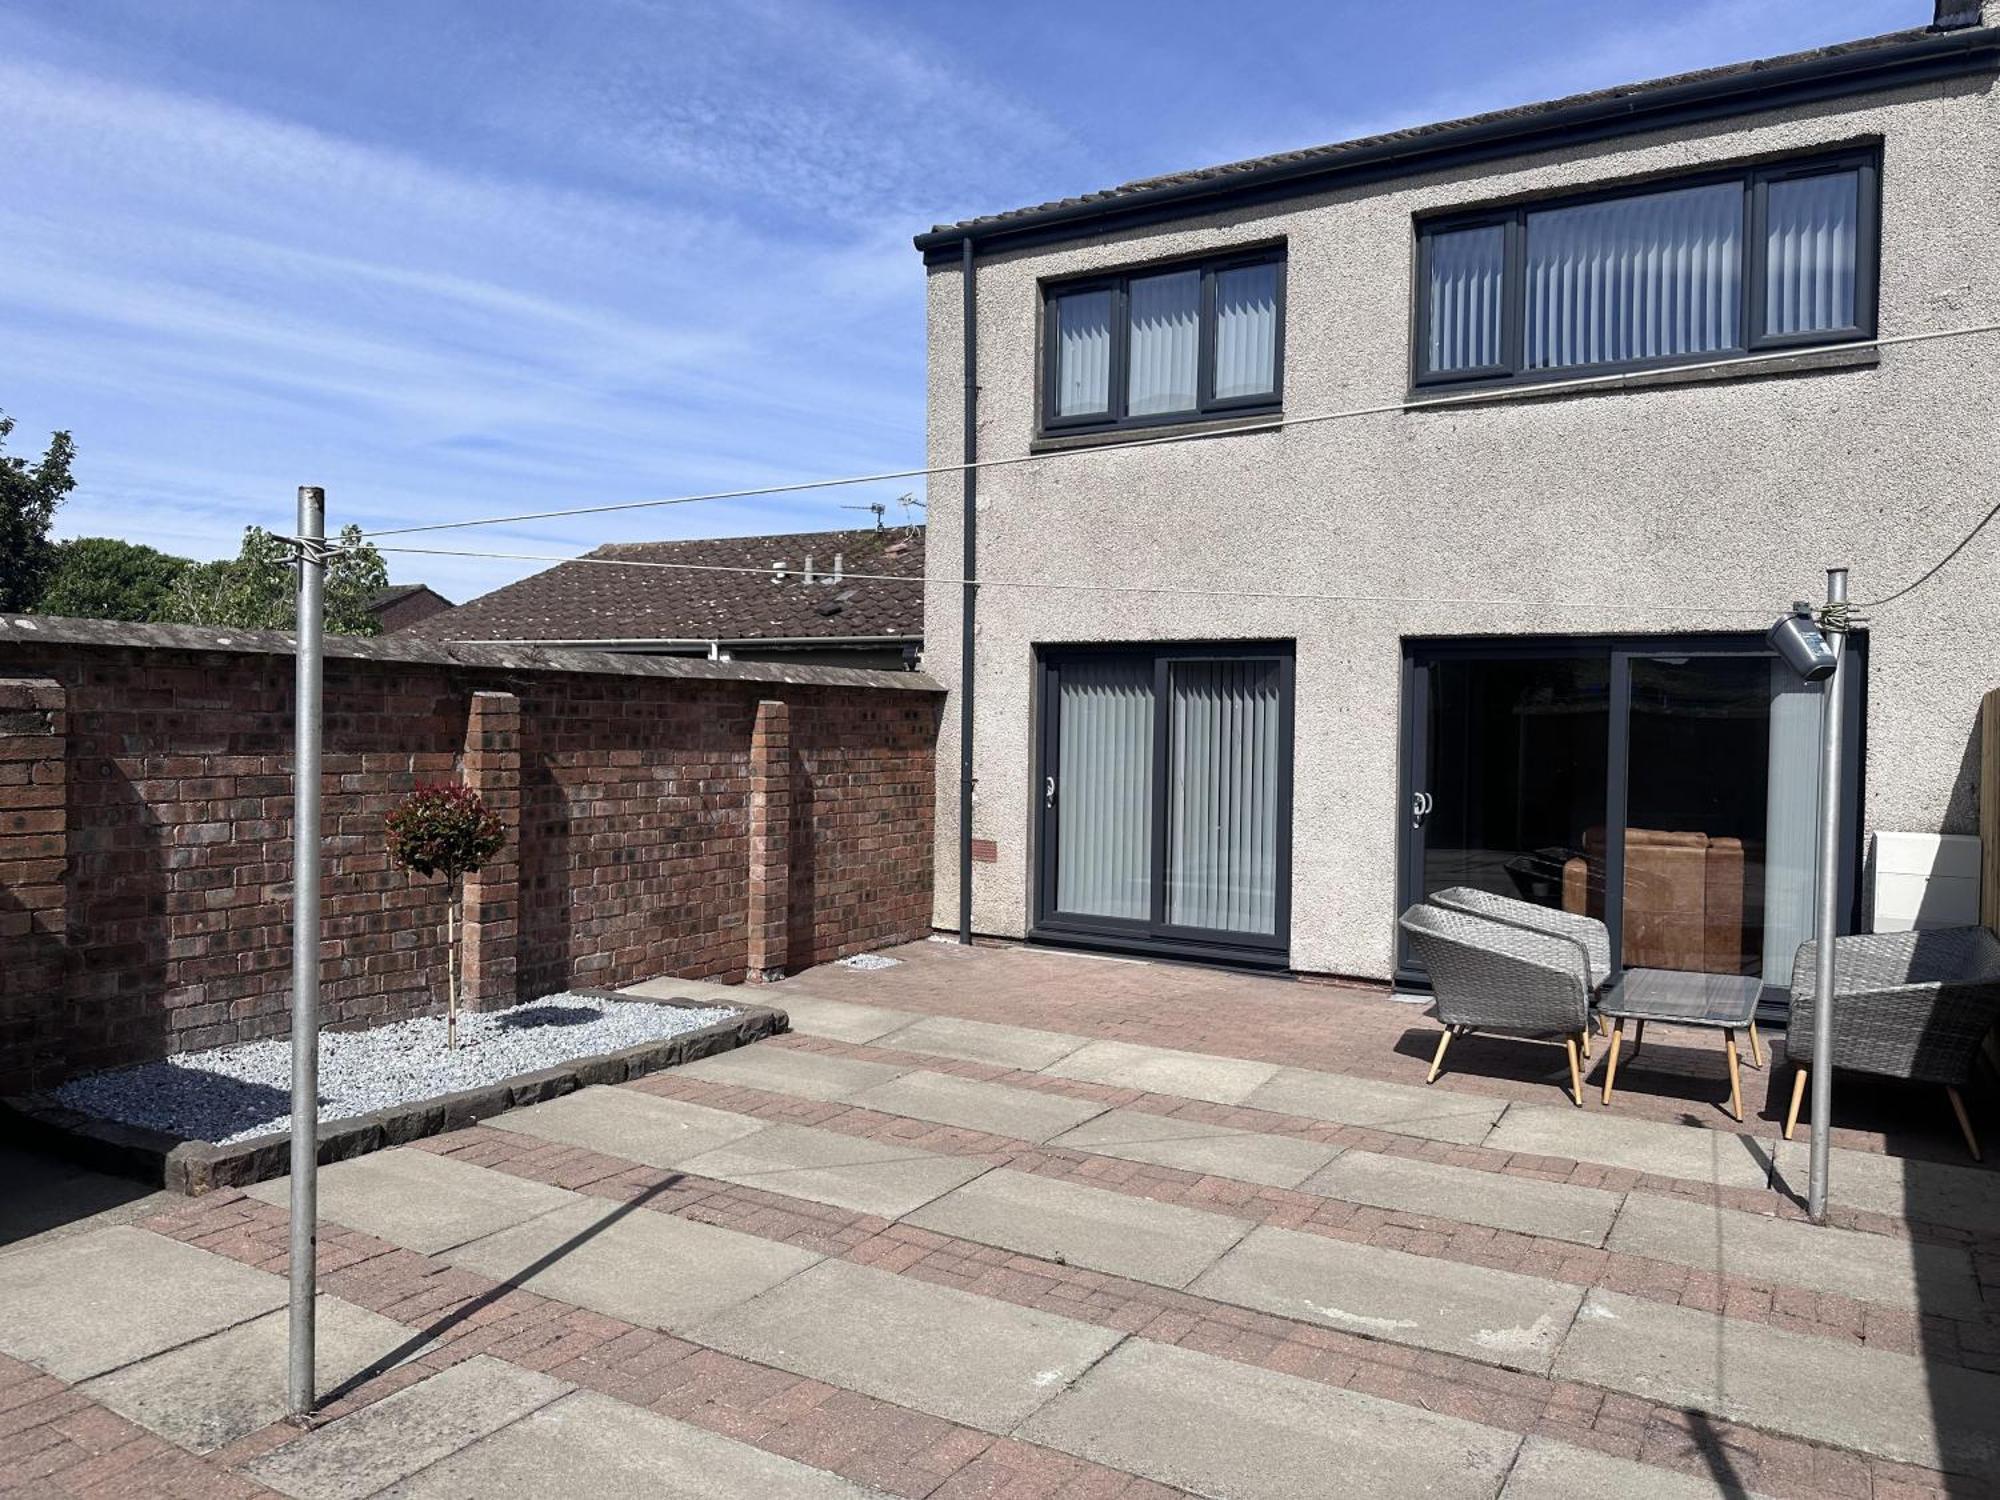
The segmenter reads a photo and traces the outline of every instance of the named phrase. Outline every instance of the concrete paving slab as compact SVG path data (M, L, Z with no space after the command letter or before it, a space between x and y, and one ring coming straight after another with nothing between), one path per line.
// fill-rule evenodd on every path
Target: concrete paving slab
M1257 1184L1294 1189L1342 1153L1342 1147L1120 1108L1107 1112L1051 1141L1050 1145Z
M285 1416L288 1409L286 1378L289 1327L287 1311L280 1309L243 1324L162 1353L81 1384L82 1393L183 1448L208 1453ZM316 1376L321 1396L410 1345L414 1336L410 1327L324 1294L316 1306ZM413 1357L420 1349L411 1346L402 1357Z
M1273 1064L1111 1041L1093 1041L1042 1069L1045 1073L1113 1086L1224 1104L1242 1103L1280 1070Z
M466 1500L470 1497L507 1497L511 1500L567 1500L582 1494L597 1500L821 1500L863 1500L878 1494L828 1473L592 1391L577 1391L535 1411L382 1493L380 1500Z
M1188 1287L1192 1293L1237 1305L1398 1343L1437 1350L1515 1369L1546 1373L1583 1297L1582 1288L1515 1273L1465 1265L1298 1231L1259 1227Z
M848 1101L858 1107L1036 1142L1044 1141L1105 1111L1102 1104L1029 1089L918 1070L859 1092Z
M1173 1288L1183 1288L1253 1228L1252 1221L1001 1168L988 1173L908 1216L907 1223L1029 1255Z
M710 981L664 978L656 978L625 987L620 993L642 999L661 999L684 998L706 1005L734 1006L773 1003L783 1008L785 1003L774 992L751 988L738 984L726 984Z
M1087 1037L942 1016L930 1016L878 1039L876 1045L1028 1071L1038 1071L1082 1048Z
M46 1240L89 1232L116 1224L129 1224L185 1204L181 1195L150 1189L136 1181L93 1170L40 1151L0 1142L0 1226L0 1256Z
M452 1264L636 1324L663 1329L682 1328L754 1296L817 1262L821 1257L807 1250L629 1205L589 1200L449 1251L443 1258Z
M1178 1347L1133 1339L1025 1423L1019 1437L1196 1494L1239 1500L1323 1500L1330 1496L1366 1496L1373 1500L1491 1500L1521 1439L1513 1433Z
M63 1380L77 1382L257 1317L287 1302L287 1285L283 1279L134 1226L115 1225L83 1234L47 1240L0 1257L0 1351L32 1363Z
M752 1088L823 1101L844 1101L864 1089L898 1076L907 1069L881 1063L760 1044L725 1052L684 1065L679 1073L713 1083Z
M1847 1207L1987 1234L2000 1234L2000 1175L1991 1169L1918 1160L1834 1147L1829 1165L1828 1200ZM1777 1142L1780 1185L1803 1201L1809 1184L1808 1143L1804 1121L1794 1142Z
M990 1432L1007 1433L1119 1341L1121 1333L849 1262L831 1260L694 1330L689 1337L715 1348Z
M619 1157L662 1169L677 1169L694 1157L766 1127L762 1120L629 1088L597 1086L496 1117L486 1124Z
M1985 1309L1968 1253L1964 1249L1779 1219L1684 1199L1632 1194L1608 1243L1612 1250L1688 1266L1704 1271L1823 1292L1926 1313L1978 1319Z
M1990 1477L2000 1472L2000 1430L1992 1420L2000 1405L2000 1376L1851 1344L1596 1289L1590 1293L1554 1366L1557 1375L1895 1461Z
M1480 1144L1508 1106L1507 1102L1443 1089L1399 1084L1285 1067L1241 1102L1249 1106L1331 1123L1370 1127L1388 1132L1462 1144Z
M1612 1228L1623 1195L1607 1191L1502 1175L1475 1169L1363 1151L1348 1152L1306 1182L1303 1190L1345 1201L1599 1247Z
M1536 1436L1527 1438L1501 1493L1501 1500L1770 1500L1767 1496L1744 1489L1727 1466L1726 1455L1718 1461L1723 1467L1714 1475L1697 1477Z
M318 1176L320 1217L425 1254L433 1254L580 1200L575 1193L405 1146L322 1167ZM289 1202L289 1177L259 1183L246 1190L250 1196L282 1207Z
M888 1218L900 1217L986 1171L990 1164L983 1158L946 1156L809 1127L775 1125L687 1162L690 1173Z
M572 1387L549 1376L521 1369L485 1355L477 1355L257 1458L244 1468L251 1477L297 1500L359 1500L408 1477L568 1393Z
M777 996L776 1000L788 1015L792 1030L803 1034L821 1036L857 1045L868 1044L919 1019L915 1013L821 998Z
M1772 1140L1734 1132L1622 1118L1598 1108L1544 1107L1514 1107L1481 1144L1494 1150L1571 1159L1724 1187L1762 1189L1768 1185Z

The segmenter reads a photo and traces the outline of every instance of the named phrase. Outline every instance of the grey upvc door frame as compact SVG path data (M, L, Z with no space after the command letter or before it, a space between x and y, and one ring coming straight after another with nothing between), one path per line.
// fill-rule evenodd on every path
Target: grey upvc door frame
M1035 649L1035 805L1031 821L1032 916L1029 940L1169 957L1202 959L1260 968L1282 968L1288 965L1291 898L1295 652L1291 641L1143 642L1108 645L1044 645ZM1168 843L1167 813L1170 766L1169 682L1174 664L1209 661L1271 661L1279 668L1279 704L1273 933L1261 934L1175 925L1166 920ZM1149 917L1141 920L1062 911L1057 873L1057 824L1063 810L1059 758L1060 675L1065 662L1149 659L1153 672L1152 783ZM1052 777L1057 788L1053 800L1044 793Z
M1621 971L1626 819L1630 788L1631 667L1635 661L1662 658L1775 658L1761 635L1731 633L1712 634L1406 638L1403 647L1397 895L1397 913L1424 899L1425 823L1414 811L1416 793L1427 790L1429 771L1430 666L1442 660L1499 660L1602 657L1609 663L1605 809L1605 916L1614 974ZM1843 718L1842 831L1840 932L1856 931L1860 922L1862 835L1859 812L1865 778L1868 633L1856 630L1850 637L1850 688ZM1398 930L1394 979L1398 987L1428 991L1429 981Z

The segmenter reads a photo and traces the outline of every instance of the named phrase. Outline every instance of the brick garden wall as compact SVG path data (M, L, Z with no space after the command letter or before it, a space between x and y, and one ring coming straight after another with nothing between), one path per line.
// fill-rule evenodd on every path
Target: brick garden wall
M381 819L396 798L421 781L463 777L499 810L514 837L466 891L464 967L468 999L490 1007L576 985L612 987L652 977L760 979L929 931L937 689L920 675L373 642L330 643L325 683L322 994L327 1024L362 1024L436 1010L445 984L442 886L392 869L381 851ZM292 660L281 637L0 618L0 1093L119 1063L287 1032L290 970Z

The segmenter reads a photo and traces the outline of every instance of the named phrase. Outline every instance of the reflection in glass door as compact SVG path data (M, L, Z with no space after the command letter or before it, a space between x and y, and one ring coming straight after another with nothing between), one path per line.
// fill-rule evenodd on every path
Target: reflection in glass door
M1403 902L1460 884L1599 917L1610 927L1622 966L1763 977L1769 1001L1787 986L1795 950L1811 933L1817 848L1821 691L1798 681L1756 638L1713 636L1650 641L1582 638L1518 642L1435 642L1411 647L1406 682ZM1848 712L1845 798L1858 798L1860 700L1865 688L1865 637L1857 636ZM1860 834L1851 815L1841 903L1850 917Z
M1041 668L1040 852L1035 931L1040 936L1083 938L1150 951L1198 954L1264 964L1284 962L1288 938L1292 659L1289 646L1224 645L1062 649L1045 652Z

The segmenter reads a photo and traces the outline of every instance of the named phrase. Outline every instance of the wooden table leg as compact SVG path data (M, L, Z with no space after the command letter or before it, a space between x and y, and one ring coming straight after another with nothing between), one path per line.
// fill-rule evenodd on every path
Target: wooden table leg
M1619 1018L1615 1024L1608 1049L1605 1074L1602 1088L1601 1103L1607 1107L1611 1101L1623 1032L1623 1019Z
M1634 1040L1627 1058L1636 1058L1644 1039L1646 1021L1642 1018L1636 1024Z
M1760 1070L1766 1065L1755 1018L1750 1021L1748 1030L1753 1064Z
M1735 1029L1725 1029L1725 1038L1727 1061L1730 1085L1730 1107L1733 1117L1740 1123L1744 1118L1741 1100L1741 1087L1739 1061Z

